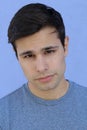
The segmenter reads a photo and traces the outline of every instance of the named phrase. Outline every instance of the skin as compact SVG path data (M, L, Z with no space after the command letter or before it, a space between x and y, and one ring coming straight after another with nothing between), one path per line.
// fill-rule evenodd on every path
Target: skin
M37 96L47 100L56 99L57 99L63 96L67 91L69 86L67 81L65 80L64 75L66 67L65 60L66 57L68 52L68 37L65 38L65 46L63 47L61 42L59 38L58 37L58 33L57 33L55 28L51 27L45 27L38 32L30 36L24 37L19 39L15 41L17 52L19 62L23 70L23 71L29 82L28 83L29 88L32 93Z

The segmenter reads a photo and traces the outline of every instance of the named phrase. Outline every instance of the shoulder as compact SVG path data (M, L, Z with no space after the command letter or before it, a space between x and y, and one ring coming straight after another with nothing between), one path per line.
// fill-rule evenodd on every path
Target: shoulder
M23 84L22 86L9 94L0 99L0 106L3 106L3 103L5 105L6 104L10 101L13 100L17 100L17 98L22 96L25 88L26 84Z
M2 120L2 118L7 117L10 110L16 107L16 109L18 105L23 103L21 103L21 102L23 98L24 94L24 92L26 84L23 85L19 88L13 92L4 97L0 99L0 120Z
M80 90L84 91L87 90L87 87L84 86L72 81L69 81L70 86L77 90L82 91Z
M4 97L0 99L0 126L5 127L6 128L8 124L9 118L9 114L11 114L11 111L14 111L14 113L21 104L22 104L22 100L24 96L25 91L24 93L25 89L26 91L25 87L26 89L26 84L23 85L19 88L13 92Z
M74 96L78 98L79 100L82 99L80 100L87 99L87 87L80 85L78 83L71 81L69 81L71 90L72 91Z

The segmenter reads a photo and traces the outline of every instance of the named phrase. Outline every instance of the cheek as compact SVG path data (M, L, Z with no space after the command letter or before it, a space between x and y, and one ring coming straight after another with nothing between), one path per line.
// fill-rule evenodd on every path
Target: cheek
M65 65L65 57L63 56L59 56L55 57L52 61L51 59L51 64L49 64L55 68L59 68L60 66L60 68Z
M52 70L52 71L57 73L60 74L64 74L66 66L65 63L65 58L63 57L59 58L57 58L53 61L52 61L50 70Z
M33 70L31 65L30 67L30 64L25 62L19 61L21 67L24 73L27 78L30 77L31 74L33 74Z

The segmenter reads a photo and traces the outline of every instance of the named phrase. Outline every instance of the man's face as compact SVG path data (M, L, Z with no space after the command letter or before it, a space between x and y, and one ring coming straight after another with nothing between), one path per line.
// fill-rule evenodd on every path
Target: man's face
M16 40L16 45L17 49L18 59L25 74L25 75L29 81L29 87L32 88L32 87L35 89L44 91L48 90L53 89L59 86L60 83L64 80L65 64L65 58L67 54L68 39L66 37L65 40L65 47L63 47L61 42L55 29L55 28L50 27L46 27L38 32L30 36L29 36Z

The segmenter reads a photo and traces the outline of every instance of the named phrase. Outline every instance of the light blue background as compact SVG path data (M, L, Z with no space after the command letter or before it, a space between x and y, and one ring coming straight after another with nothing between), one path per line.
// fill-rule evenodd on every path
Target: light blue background
M57 10L62 14L66 28L66 33L69 37L69 54L66 60L67 67L66 70L66 78L74 81L84 86L87 86L87 1L85 0L61 0L4 0L0 1L0 98L4 96L18 88L22 86L21 85L27 81L16 58L13 50L11 45L9 43L8 45L7 32L8 26L11 19L18 9L25 5L26 4L34 2L39 2L44 3L50 6L51 6Z

